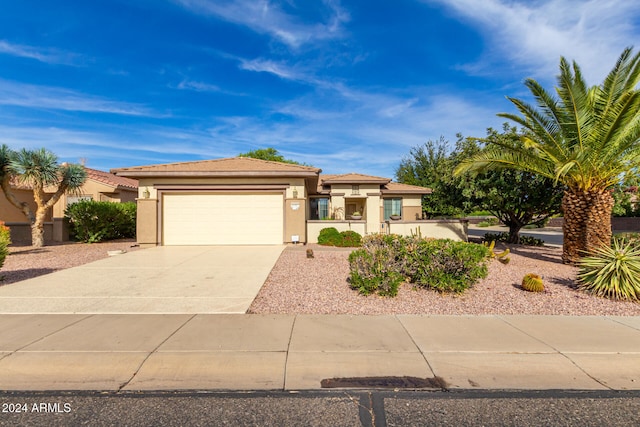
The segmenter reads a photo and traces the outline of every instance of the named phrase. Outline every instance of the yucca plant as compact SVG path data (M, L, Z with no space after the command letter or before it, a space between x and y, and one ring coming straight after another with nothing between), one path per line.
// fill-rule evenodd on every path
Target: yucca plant
M614 299L640 302L640 247L635 247L632 243L614 239L611 247L604 245L597 249L591 256L582 258L578 263L579 269L578 277L579 283L578 288L596 295Z

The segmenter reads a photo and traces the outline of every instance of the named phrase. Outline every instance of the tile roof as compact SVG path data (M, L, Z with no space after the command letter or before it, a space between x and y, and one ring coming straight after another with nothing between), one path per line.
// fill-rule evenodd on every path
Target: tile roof
M134 190L138 188L138 181L134 179L118 176L111 173L106 172L85 167L87 174L87 178L96 181L118 188L125 188L134 189Z
M245 174L249 175L256 174L278 175L279 174L290 175L316 176L322 170L314 167L262 160L245 157L230 158L162 164L113 169L110 171L117 175L134 177L138 176L185 175L234 175L236 176Z
M323 185L340 184L381 184L381 193L388 194L431 194L432 190L429 188L393 182L388 178L352 173L339 175L320 175L317 192L322 193L328 192L323 189Z
M347 173L349 174L333 175L324 175L320 176L320 182L323 184L336 184L340 183L345 184L356 184L377 183L384 184L388 183L392 180L388 178L367 175L355 173Z
M117 176L111 173L106 172L85 167L85 171L87 172L87 179L91 179L116 188L127 188L135 190L138 188L138 180ZM34 187L31 184L22 182L15 177L10 180L10 184L12 188L24 190L30 190ZM51 187L46 189L47 192L55 192L55 188Z
M385 194L431 194L433 190L429 188L394 182L391 182L382 187L382 193Z

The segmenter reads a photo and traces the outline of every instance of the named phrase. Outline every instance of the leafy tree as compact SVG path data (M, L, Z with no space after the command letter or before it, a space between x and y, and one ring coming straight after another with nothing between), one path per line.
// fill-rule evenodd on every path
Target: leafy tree
M564 187L555 183L553 179L528 172L505 169L501 170L492 170L476 175L474 179L473 199L478 208L490 212L509 228L509 243L519 243L519 233L522 227L530 224L543 223L547 218L560 212L562 198L564 191ZM488 129L486 138L477 140L489 150L496 144L522 146L521 137L516 128L505 123L502 134L493 129ZM476 141L474 137L469 140Z
M556 180L567 187L563 197L564 229L563 262L574 263L586 254L594 253L601 246L610 244L611 232L611 215L614 202L611 191L624 173L640 166L640 93L637 89L640 79L640 54L632 55L632 48L626 48L602 84L588 87L576 62L571 66L565 58L561 58L555 97L533 79L527 79L525 84L535 99L536 107L516 98L508 98L522 115L504 113L498 114L519 124L529 131L522 146L498 144L461 164L455 172L508 168L530 172Z
M434 192L424 198L423 207L429 216L466 214L473 210L479 209L489 211L509 228L509 242L519 243L519 231L526 225L541 222L559 211L563 188L552 180L529 173L509 170L491 171L484 173L454 175L454 168L497 143L516 145L521 145L521 136L516 129L505 124L502 134L492 129L488 129L486 138L463 137L459 134L454 150L447 155L447 142L442 137L438 143L430 141L423 146L413 148L409 157L404 159L395 174L399 182L430 187Z
M22 212L28 219L31 224L32 236L32 245L36 247L44 247L44 222L47 210L55 204L65 192L78 190L84 183L86 179L86 172L80 164L58 164L58 159L56 155L46 149L13 151L7 145L1 145L0 150L0 185L8 201ZM30 186L33 190L34 199L37 207L36 212L32 211L31 207L26 203L18 200L11 190L10 183L12 179ZM48 199L45 190L50 187L54 187L54 193Z
M441 216L454 216L460 214L460 208L451 202L451 194L443 191L444 178L452 175L452 161L448 154L448 143L442 136L437 142L429 140L424 145L411 148L409 155L403 158L395 173L396 180L401 183L431 188L433 193L423 198L423 210L428 217Z
M291 164L302 165L306 165L293 160L287 159L279 153L277 149L271 147L267 148L259 149L249 151L246 153L242 153L237 156L242 157L246 157L258 159L263 160L272 161Z

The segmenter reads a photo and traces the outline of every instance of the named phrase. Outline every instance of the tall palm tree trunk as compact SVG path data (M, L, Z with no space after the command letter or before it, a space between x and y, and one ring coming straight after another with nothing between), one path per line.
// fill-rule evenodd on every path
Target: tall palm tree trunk
M562 259L564 263L572 264L602 245L610 245L612 233L611 224L611 216L614 200L609 190L587 192L569 188L564 194L562 202L562 209L564 213L564 219L563 232L564 238Z

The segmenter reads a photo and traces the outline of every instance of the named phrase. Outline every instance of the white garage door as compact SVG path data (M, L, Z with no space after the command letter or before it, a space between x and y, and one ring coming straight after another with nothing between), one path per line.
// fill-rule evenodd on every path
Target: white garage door
M283 244L283 197L282 193L239 194L217 193L219 194L187 193L183 194L164 194L163 199L163 245L220 245Z

